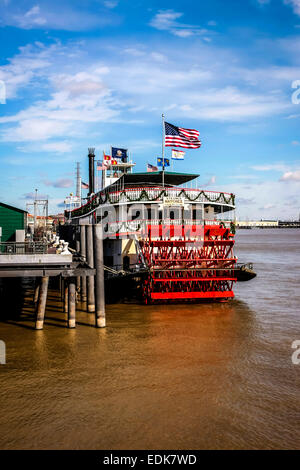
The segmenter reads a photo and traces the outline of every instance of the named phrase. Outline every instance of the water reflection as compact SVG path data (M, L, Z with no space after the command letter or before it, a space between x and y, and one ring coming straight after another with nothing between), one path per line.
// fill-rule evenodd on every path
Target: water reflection
M7 343L7 365L1 368L0 406L1 448L71 448L110 449L141 448L151 449L218 448L295 448L299 446L299 405L300 369L291 363L291 344L299 331L298 299L292 296L298 283L299 245L295 232L288 235L281 232L281 238L292 237L289 247L295 246L293 257L296 269L290 270L290 265L277 269L284 258L280 249L272 250L272 235L262 234L263 256L257 234L251 246L252 236L251 232L240 236L240 256L245 254L257 259L258 277L252 284L237 287L237 299L227 303L144 306L131 304L109 305L107 309L107 329L94 329L94 316L83 312L83 305L78 305L76 330L68 330L59 300L51 290L47 308L45 330L34 332L23 326L34 325L30 315L30 301L20 319L0 322L0 337ZM276 266L276 280L271 275L270 264ZM290 274L286 289L279 289ZM276 237L276 247L281 246Z

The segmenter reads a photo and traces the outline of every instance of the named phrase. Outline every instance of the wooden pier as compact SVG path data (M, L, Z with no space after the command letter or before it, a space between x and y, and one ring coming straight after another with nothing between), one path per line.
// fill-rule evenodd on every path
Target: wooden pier
M33 299L36 310L35 329L39 330L43 329L46 309L49 279L53 277L59 277L64 312L68 314L67 327L76 328L76 295L80 295L80 300L86 304L86 312L95 314L95 327L100 328L106 327L105 307L103 252L102 227L95 225L80 225L82 226L70 228L69 232L76 241L76 250L71 254L56 254L55 249L50 248L43 252L37 253L34 249L28 250L26 243L20 244L10 244L13 248L8 253L3 244L0 251L0 278L36 278Z

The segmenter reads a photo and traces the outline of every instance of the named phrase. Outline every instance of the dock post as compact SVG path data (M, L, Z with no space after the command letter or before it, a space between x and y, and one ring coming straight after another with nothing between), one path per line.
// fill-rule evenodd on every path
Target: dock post
M35 305L37 304L39 296L40 284L40 279L36 278L35 280L34 295L33 300Z
M78 303L81 290L81 278L82 277L78 276L76 278L76 292L77 290L76 300ZM77 253L80 253L80 227L78 227L76 233L76 249Z
M68 282L66 278L64 280L64 313L67 313L68 311Z
M93 241L93 226L90 224L86 226L87 231L86 234L86 243L87 261L88 265L92 268L94 268ZM90 314L91 313L95 312L95 304L94 281L94 276L88 276L87 279L87 310Z
M86 259L86 235L85 226L81 224L80 229L80 251L82 256ZM87 298L87 281L85 276L81 276L81 298L82 302L86 302Z
M104 328L106 326L105 303L104 275L103 252L103 247L102 226L97 224L93 226L94 230L94 242L95 264L96 271L95 282L95 301L96 305L95 312L95 323L96 327L100 328Z
M47 297L48 289L49 277L42 277L39 292L39 296L37 309L36 318L35 329L37 330L41 330L43 329L45 313Z
M59 276L59 291L60 299L62 299L62 279L60 274Z
M62 302L64 298L64 280L61 274L60 276L60 297Z
M75 281L72 277L69 283L68 308L68 327L71 328L75 328L76 326L76 288Z

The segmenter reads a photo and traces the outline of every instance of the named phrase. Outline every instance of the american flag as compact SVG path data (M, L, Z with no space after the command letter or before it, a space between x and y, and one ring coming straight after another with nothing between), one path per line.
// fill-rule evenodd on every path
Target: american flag
M106 170L109 165L109 162L105 161L101 162L100 160L97 164L97 169L98 171L105 170Z
M89 189L89 185L86 183L82 182L81 185L82 189Z
M178 127L169 123L165 122L165 146L172 146L186 148L190 148L195 149L201 147L201 142L199 139L199 131L192 129L187 129Z
M147 172L156 172L158 171L158 167L150 164L148 162L147 167Z

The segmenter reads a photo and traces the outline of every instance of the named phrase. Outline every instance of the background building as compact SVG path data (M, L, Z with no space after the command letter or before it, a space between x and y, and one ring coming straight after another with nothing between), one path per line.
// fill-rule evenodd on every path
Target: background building
M0 202L0 242L13 241L24 241L25 236L25 232L27 224L27 211ZM20 230L23 232L16 232ZM23 240L19 239L23 237Z

